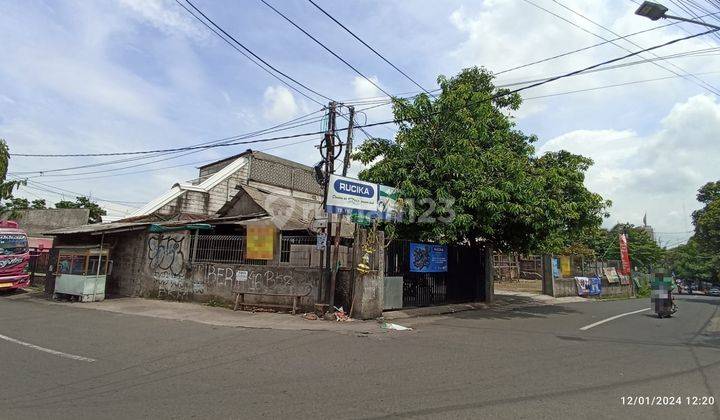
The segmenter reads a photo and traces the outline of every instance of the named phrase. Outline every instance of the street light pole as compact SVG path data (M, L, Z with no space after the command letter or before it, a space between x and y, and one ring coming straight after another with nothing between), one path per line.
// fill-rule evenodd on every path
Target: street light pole
M635 12L636 15L646 17L654 21L658 20L661 18L681 21L700 25L715 29L720 31L720 26L707 23L702 21L690 19L678 16L669 15L667 14L668 8L660 4L649 1L644 1Z

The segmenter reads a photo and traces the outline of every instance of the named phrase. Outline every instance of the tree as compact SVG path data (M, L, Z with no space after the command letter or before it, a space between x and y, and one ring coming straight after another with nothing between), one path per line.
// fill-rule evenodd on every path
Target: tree
M45 209L47 208L46 201L45 199L36 199L31 202L30 207L30 208L35 209Z
M631 224L618 224L611 229L605 231L604 240L595 242L592 244L599 259L621 260L620 252L619 236L622 232L627 234L631 266L639 268L643 270L648 270L660 268L664 260L665 252L653 239L643 227L637 227Z
M438 79L442 91L434 101L426 95L419 95L412 101L395 99L394 114L400 126L394 142L377 138L367 140L352 157L369 167L360 172L360 178L399 188L404 199L417 204L421 213L433 204L430 200L440 204L433 215L437 223L405 223L397 226L400 235L415 239L445 242L486 243L498 249L522 251L551 249L567 245L575 232L596 227L601 223L608 203L584 187L584 173L593 161L564 151L536 157L533 145L537 137L526 135L517 129L509 113L520 108L521 98L516 94L499 96L509 91L495 88L492 75L484 69L470 68L449 79L441 75Z
M55 207L60 209L63 208L85 208L90 210L89 219L89 223L102 223L102 216L104 216L108 213L96 203L91 200L87 197L83 196L78 196L75 201L63 200L56 203Z
M19 185L23 185L23 181L6 181L8 167L10 158L9 153L9 149L4 139L0 139L0 211L7 217L12 218L17 216L17 211L7 207L10 203L12 208L12 201L9 203L6 201L12 199L12 193Z
M703 249L716 255L720 253L720 181L709 182L698 190L697 199L704 207L692 213L693 223L695 227L695 237L700 245Z
M720 255L705 252L693 236L687 243L668 250L667 255L668 266L677 277L688 280L697 281L707 281L714 282L720 280L718 276L720 268Z

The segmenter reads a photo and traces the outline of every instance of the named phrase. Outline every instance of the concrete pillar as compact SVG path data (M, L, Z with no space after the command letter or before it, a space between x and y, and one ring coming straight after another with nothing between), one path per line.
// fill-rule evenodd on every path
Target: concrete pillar
M355 275L353 287L354 291L353 300L353 309L352 316L356 318L365 319L374 319L382 316L384 296L384 236L383 232L378 232L378 244L375 246L376 250L370 257L370 264L371 270L364 274L357 271L357 264L361 262L364 253L363 246L367 240L367 229L358 229L353 248L354 256L353 260Z
M542 284L542 293L550 296L554 296L554 282L552 264L552 255L542 255L542 273L543 277Z
M484 287L484 301L487 303L492 303L494 300L494 276L493 255L493 251L491 247L487 246L484 251L484 266L485 270Z

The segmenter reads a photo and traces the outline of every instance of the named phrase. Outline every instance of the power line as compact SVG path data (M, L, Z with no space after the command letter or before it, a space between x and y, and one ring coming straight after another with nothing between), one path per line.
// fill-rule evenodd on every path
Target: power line
M630 53L613 59L607 60L573 71L538 81L534 81L530 84L513 90L506 90L484 100L493 100L505 96L543 85L548 83L588 72L606 65L621 61L634 56L668 46L679 42L709 34L718 31L717 29L712 29L707 31L668 41L664 43ZM86 154L70 154L62 156L90 156L125 155L155 153L169 151L181 151L231 146L241 144L259 143L284 139L294 138L325 134L325 130L313 132L282 136L238 142L230 142L209 145L139 151L120 152L101 154L94 153ZM365 128L396 123L410 120L408 119L399 120L395 119L380 122L363 124L355 126L355 128ZM35 154L33 155L25 154L25 156L35 156L40 157L59 156L50 154ZM347 128L339 128L335 131L342 131L347 130ZM436 111L427 115L430 116L440 113ZM467 106L473 104L471 103L464 105Z
M557 0L551 0L556 4L587 21L607 31L616 36L620 35L601 24L594 21L581 13L570 8ZM569 22L574 26L580 28L584 31L604 40L608 40L606 38L591 31L589 31L543 7L529 0L524 0L524 1L549 13L567 22ZM716 95L720 96L720 91L700 78L692 77L704 86L697 85ZM677 75L678 73L658 63L653 62L654 65L672 73ZM626 51L630 52L631 50L613 41L612 44ZM642 46L624 37L624 40L639 48L643 48ZM690 74L682 68L671 63L668 63L687 75ZM653 55L657 57L655 54L651 53Z
M246 52L265 65L274 71L279 74L310 92L330 101L333 100L302 83L285 73L281 71L259 56L227 32L193 4L190 0L185 0L190 6L214 27ZM191 14L197 19L202 22L207 26L202 20L183 5L179 0L175 0L177 3ZM319 103L317 100L313 99L293 88L296 91L314 102ZM229 43L226 38L221 37L227 42ZM217 32L213 30L214 33L219 36ZM208 28L213 29L208 26Z
M562 96L570 94L592 91L616 87L619 87L644 83L664 80L676 78L681 76L670 75L663 77L650 79L638 80L620 83L588 88L566 91L553 93L530 97L524 97L523 100L531 100L551 97ZM695 73L698 75L713 74L720 73L720 71L710 71L712 72Z
M375 82L361 72L355 67L332 50L304 29L297 24L291 19L270 4L265 0L259 0L264 4L299 30L347 66L382 92L389 96L392 96Z
M324 14L347 32L366 47L372 51L376 55L396 70L415 85L423 91L428 94L434 97L435 95L426 89L422 86L406 73L391 62L385 57L362 39L352 31L312 0L308 0L309 2Z

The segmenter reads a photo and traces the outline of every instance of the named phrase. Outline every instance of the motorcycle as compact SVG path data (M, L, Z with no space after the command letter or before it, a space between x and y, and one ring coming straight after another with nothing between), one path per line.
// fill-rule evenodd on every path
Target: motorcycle
M652 288L651 301L656 314L659 318L670 317L677 312L678 308L672 296L673 283L671 278L665 278L658 276L652 283Z

